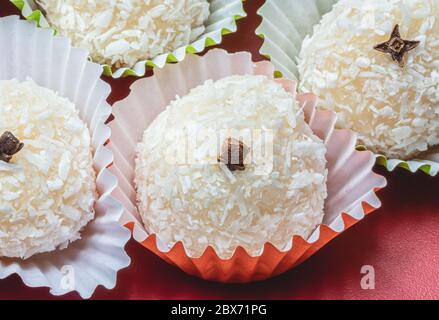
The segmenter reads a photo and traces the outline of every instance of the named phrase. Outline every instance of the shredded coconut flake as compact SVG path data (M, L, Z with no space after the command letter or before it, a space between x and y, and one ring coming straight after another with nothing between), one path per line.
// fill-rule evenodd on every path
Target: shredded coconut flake
M277 83L262 76L232 76L215 82L209 81L193 90L187 95L174 101L158 117L145 132L142 142L137 146L136 174L135 183L137 187L139 209L147 229L171 247L178 241L182 241L190 256L200 256L210 244L222 258L229 258L238 246L242 246L252 255L258 255L266 242L270 242L281 250L295 234L307 238L322 220L324 201L327 195L326 186L327 173L325 155L326 149L322 141L315 136L305 121L294 96ZM273 131L273 155L268 160L273 162L272 168L256 157L246 165L245 171L230 172L226 166L217 162L218 149L224 140L217 137L223 132L239 132L245 145L256 151L263 142L257 135L248 136L254 130L264 129ZM169 156L196 138L189 132L199 132L192 148L183 148L188 153L186 159L194 159L183 163L168 162ZM205 130L212 134L204 134Z
M118 67L131 67L140 61L153 58L160 54L173 51L181 46L186 45L200 36L204 31L204 23L208 19L210 6L208 0L95 0L91 1L63 0L37 0L38 4L45 10L48 21L62 34L70 38L75 46L87 49L90 53L93 61Z
M0 161L0 256L26 259L37 253L47 252L66 247L68 243L80 238L80 231L94 216L93 205L96 198L95 191L95 175L93 171L89 131L84 122L79 119L77 111L72 103L52 91L38 86L30 80L20 83L16 80L0 81L0 134L5 131L10 131L24 142L24 148L12 158L11 164Z
M331 12L323 17L322 22L315 28L313 36L305 39L300 55L299 69L301 76L300 90L312 92L319 97L319 106L328 109L332 109L339 113L339 126L357 131L363 144L376 153L380 153L392 158L410 159L431 147L439 144L439 77L437 72L439 65L439 0L341 0L336 4ZM392 61L389 55L375 51L373 47L388 40L395 24L400 24L401 35L404 39L421 41L421 45L407 55L406 67L402 68Z

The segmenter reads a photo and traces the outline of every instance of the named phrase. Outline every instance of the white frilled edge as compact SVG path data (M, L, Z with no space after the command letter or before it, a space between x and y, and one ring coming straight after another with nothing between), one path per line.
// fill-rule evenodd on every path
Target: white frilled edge
M72 48L68 39L54 36L51 30L38 28L31 22L20 20L18 16L11 16L0 19L0 80L17 79L21 81L31 78L39 85L53 90L72 101L80 112L80 116L87 124L90 130L93 150L93 165L97 175L97 189L99 196L95 206L96 217L83 230L81 239L69 245L67 249L36 255L26 260L0 258L0 280L17 273L28 287L48 287L53 295L62 295L75 290L84 298L90 298L99 284L110 290L115 287L117 272L130 264L130 259L123 248L130 237L130 231L118 223L123 210L122 205L111 195L117 186L117 178L107 169L113 161L113 154L105 145L110 136L110 129L105 123L111 113L111 109L106 100L110 92L110 86L100 79L102 68L98 65L87 61L88 52L80 49Z
M380 207L381 203L375 192L386 186L386 180L372 171L375 161L373 154L367 151L356 151L355 147L357 139L355 134L348 130L338 130L334 128L336 119L335 113L330 111L319 111L315 108L316 96L309 94L297 95L298 102L304 107L305 117L314 133L324 141L328 150L326 155L328 162L328 197L325 203L325 214L323 223L305 243L294 238L280 251L266 245L256 257L249 256L242 248L238 248L232 258L227 260L220 259L211 247L200 257L188 257L181 241L170 248L154 235L148 233L143 224L137 209L136 192L134 185L135 149L145 130L176 96L184 96L193 88L204 83L208 79L217 80L227 76L253 74L273 77L274 67L270 62L252 62L250 53L228 54L225 50L213 49L202 57L194 55L187 58L184 62L156 71L154 76L136 81L131 87L131 93L127 98L114 104L112 112L115 118L110 124L112 135L109 146L114 154L114 164L111 169L120 181L114 195L124 204L125 210L121 222L132 227L134 239L167 261L179 267L187 273L206 279L224 282L246 282L264 279L288 270L297 263L298 251L303 259L312 252L349 227L346 223L345 214L356 221L362 220L368 212ZM294 81L278 79L285 89L295 94L296 86ZM248 261L252 266L250 270L243 267Z

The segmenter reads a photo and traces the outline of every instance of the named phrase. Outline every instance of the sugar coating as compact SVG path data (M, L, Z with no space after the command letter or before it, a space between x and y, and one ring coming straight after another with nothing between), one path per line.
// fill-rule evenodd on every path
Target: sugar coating
M89 131L85 124L79 117L74 105L51 90L40 87L30 80L20 83L15 80L2 80L0 84L0 134L8 130L24 143L24 148L18 153L14 155L10 163L0 161L0 257L28 258L38 253L47 252L66 247L69 243L80 238L80 231L94 216L93 205L96 198L95 189L95 174L92 168L92 160Z
M439 0L341 0L336 4L331 12L323 17L322 22L315 28L313 36L306 39L301 50L299 68L301 76L301 91L311 91L318 96L318 104L323 108L335 110L339 115L338 125L343 128L349 128L359 133L361 142L374 152L383 154L391 158L410 159L434 146L439 144ZM374 50L375 45L388 41L396 23L400 25L402 39L421 41L420 46L407 54L404 69L391 60L391 56Z
M99 63L112 65L116 67L133 67L137 62L156 57L160 54L172 51L191 42L200 36L205 30L204 24L210 13L208 0L98 0L88 1L66 0L37 0L38 4L45 10L47 19L61 34L70 38L75 46L87 49L90 53L93 61Z
M324 202L327 195L326 183L327 175L325 154L326 149L322 141L313 134L296 102L295 97L276 82L263 76L231 76L215 82L210 80L204 84L191 90L189 94L172 102L155 120L145 132L142 140L137 147L135 182L138 194L138 208L148 231L157 235L170 248L178 241L182 241L188 254L193 257L199 257L210 244L219 256L225 259L232 256L237 246L243 246L250 255L259 255L265 243L270 242L282 251L295 234L306 239L322 221ZM259 135L257 129L264 129L273 134L273 155L267 158L254 154L251 161L246 158L245 171L230 172L225 165L219 164L217 160L222 143L228 136L242 141L250 150L261 150L263 143L262 136L268 141L267 135ZM182 162L169 161L182 145L187 154Z

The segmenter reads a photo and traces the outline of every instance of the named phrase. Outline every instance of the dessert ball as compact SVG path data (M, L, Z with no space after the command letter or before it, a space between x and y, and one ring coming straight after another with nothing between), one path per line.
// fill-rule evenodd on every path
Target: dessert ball
M278 83L263 76L249 76L229 76L215 82L210 80L204 84L191 90L189 94L172 102L153 122L145 132L142 141L138 144L135 175L139 210L147 229L170 247L181 240L189 256L200 257L208 246L212 246L220 257L225 259L231 257L238 246L242 246L250 255L260 255L265 243L270 242L282 251L294 234L306 239L322 221L324 201L327 196L326 180L327 174L324 143L313 134L293 94L288 92Z
M95 175L92 166L92 159L89 130L79 117L74 105L51 90L40 87L30 80L20 83L15 80L2 80L0 84L0 257L28 258L35 254L64 248L71 242L80 238L80 231L94 216L93 205L96 198L95 189Z
M315 27L313 35L305 40L300 55L299 67L301 78L300 90L312 92L318 96L319 107L335 110L339 116L339 127L351 129L359 133L361 142L371 150L391 158L411 159L439 143L439 1L435 0L341 0L336 4L331 12L324 16L320 24Z
M94 62L111 65L115 67L133 67L137 62L155 57L160 54L172 51L193 41L204 32L204 24L210 13L208 0L98 0L85 1L69 0L36 0L41 8L45 11L47 20L63 35L69 37L75 46L87 49Z

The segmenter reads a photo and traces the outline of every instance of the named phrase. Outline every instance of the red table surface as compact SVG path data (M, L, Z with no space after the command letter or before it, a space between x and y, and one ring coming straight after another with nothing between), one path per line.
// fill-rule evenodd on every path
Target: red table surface
M439 178L432 178L422 173L416 175L400 169L393 173L388 173L383 168L377 167L376 171L388 178L389 186L378 194L384 206L334 240L303 264L278 277L258 283L239 285L230 285L208 282L189 276L169 265L134 241L130 241L126 248L132 259L132 265L119 273L117 286L113 291L99 287L93 297L95 299L439 299ZM249 0L244 3L249 16L239 22L239 29L237 33L226 37L221 47L231 52L242 51L252 51L255 61L263 58L257 54L262 41L253 32L260 22L260 17L256 15L256 11L265 0ZM50 295L47 288L27 288L16 275L0 281L0 299L80 299L75 292L60 298L55 298ZM111 104L127 95L129 86L135 79L131 78L116 80L105 78L112 85L113 91L110 100ZM361 285L361 268L365 265L374 266L376 286L374 290L362 290ZM0 16L20 13L6 0L1 0L0 9Z

